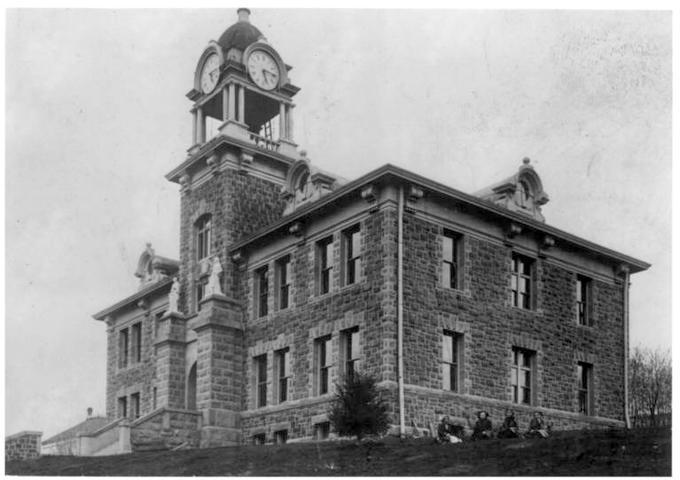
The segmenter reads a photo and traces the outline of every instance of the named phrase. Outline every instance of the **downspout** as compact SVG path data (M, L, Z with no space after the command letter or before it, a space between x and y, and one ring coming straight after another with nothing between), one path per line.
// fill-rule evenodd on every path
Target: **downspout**
M405 435L404 389L404 381L403 374L404 370L403 361L403 227L404 197L403 186L399 186L398 213L398 238L397 279L397 314L398 328L397 332L398 348L397 357L398 363L397 368L398 382L399 420L399 432L402 439Z
M399 209L397 215L397 382L399 385L399 436L403 438L406 433L404 417L404 281L404 187L399 187Z
M628 366L629 352L629 299L630 271L628 266L625 265L620 268L624 276L623 303L624 342L624 417L626 429L630 429L629 400L629 370Z

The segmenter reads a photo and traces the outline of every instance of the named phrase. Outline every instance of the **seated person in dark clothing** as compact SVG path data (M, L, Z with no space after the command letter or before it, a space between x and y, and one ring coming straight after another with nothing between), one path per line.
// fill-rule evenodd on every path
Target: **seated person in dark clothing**
M449 417L445 415L438 426L437 433L437 441L441 443L457 443L461 442L462 431L462 427L455 425L451 424Z
M471 438L473 440L488 439L492 437L492 426L491 422L488 417L488 413L485 411L480 411L477 415L478 418L473 428L473 432Z
M519 429L517 423L515 419L514 413L511 409L510 412L506 411L506 416L502 425L498 433L498 438L515 438L519 437Z
M546 426L541 412L535 412L533 417L530 422L529 429L527 436L533 437L546 438L549 436L549 426Z

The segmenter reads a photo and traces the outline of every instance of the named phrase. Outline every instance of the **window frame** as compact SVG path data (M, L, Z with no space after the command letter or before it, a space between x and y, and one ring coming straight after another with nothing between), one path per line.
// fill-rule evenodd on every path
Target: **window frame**
M130 334L129 329L130 328L126 327L119 330L118 343L118 369L124 369L128 367L130 363Z
M359 343L360 339L359 335L361 330L357 326L356 326L340 331L340 344L342 355L342 373L345 378L352 378L354 374L357 370L356 365L361 359L359 353L361 349ZM353 344L355 340L357 344Z
M332 235L316 241L316 278L317 282L316 289L317 295L323 295L329 293L332 288L333 258L333 237Z
M343 286L348 286L359 282L362 265L361 224L358 223L342 231L342 256L343 274L342 276Z
M446 391L457 393L461 393L463 340L463 334L455 331L445 329L442 334L442 389ZM447 360L446 355L447 350L445 344L450 339L451 345L451 358ZM447 380L447 370L448 372L448 383Z
M442 235L441 283L444 288L456 290L462 290L463 286L463 278L462 274L463 270L463 235L453 231L445 229ZM451 240L451 258L446 259L446 242ZM447 279L447 266L449 274Z
M134 393L130 394L130 403L129 407L130 419L135 420L141 417L141 396L139 392Z
M211 253L212 233L212 214L204 214L196 220L194 225L195 231L195 236L196 260L200 262L205 259L210 257Z
M511 367L511 374L510 385L512 389L512 403L516 404L534 406L536 401L534 384L536 384L536 352L525 348L517 347L512 347L512 353L513 357ZM520 375L529 372L529 379L527 383L525 375L524 387L520 385ZM520 354L524 358L528 359L528 366L525 364L521 365L518 363ZM524 400L528 397L528 402ZM522 389L520 396L520 389Z
M511 306L525 310L535 310L535 259L513 251L511 261L511 282L510 286ZM523 279L527 286L524 292L520 288ZM524 270L528 269L528 273Z
M274 439L274 443L278 445L285 444L287 443L288 437L288 429L282 429L274 432L273 433Z
M330 355L331 355L331 335L326 335L315 339L314 344L314 353L315 357L314 368L314 373L316 378L315 387L315 395L319 396L327 394L330 392L330 369L332 366Z
M578 389L577 391L578 413L588 416L592 416L594 403L593 398L593 364L578 361L577 364L577 369Z
M143 341L142 337L143 333L142 324L141 322L137 322L130 326L130 363L133 365L141 363L142 359L142 349Z
M580 274L576 274L576 300L575 304L576 314L576 323L580 326L592 326L592 279L586 276Z
M208 282L209 276L204 276L199 278L195 282L194 288L196 305L195 306L195 311L198 312L201 310L201 302L205 297L206 289Z
M264 265L254 270L253 274L254 290L253 301L254 299L254 308L255 318L261 318L267 316L269 312L268 306L269 294L269 265Z
M276 289L277 295L276 302L278 310L284 310L291 307L291 276L292 272L291 255L285 255L277 260L275 263L276 281Z
M254 368L255 408L262 408L267 406L267 362L267 354L262 354L253 358Z
M290 400L290 380L291 376L290 351L290 346L274 351L275 382L276 391L275 395L277 404L285 403Z
M118 418L127 418L128 412L128 407L127 396L120 396L117 400L117 410Z
M316 441L322 440L327 440L330 436L330 432L331 428L330 421L317 422L319 423L314 424L314 437Z

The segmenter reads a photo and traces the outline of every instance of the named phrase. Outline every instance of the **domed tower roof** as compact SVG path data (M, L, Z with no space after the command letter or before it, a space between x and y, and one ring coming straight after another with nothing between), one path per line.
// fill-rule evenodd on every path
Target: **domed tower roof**
M226 53L231 48L235 48L243 51L251 44L263 38L263 34L254 26L249 21L250 10L246 8L240 8L238 11L238 21L227 29L219 38L218 43Z

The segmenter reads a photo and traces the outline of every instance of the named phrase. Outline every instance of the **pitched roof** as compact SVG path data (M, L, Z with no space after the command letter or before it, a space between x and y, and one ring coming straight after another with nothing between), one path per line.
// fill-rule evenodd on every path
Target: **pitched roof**
M231 253L247 247L275 232L285 228L295 221L317 212L323 208L333 204L340 198L355 191L363 186L387 177L398 179L419 185L435 193L462 202L499 217L514 221L531 229L548 234L565 242L595 253L611 261L621 262L630 266L631 274L648 269L651 265L645 262L589 241L519 213L512 211L476 196L465 193L399 167L390 164L386 164L379 168L342 186L312 203L303 206L273 223L236 242L229 247Z
M89 417L84 421L42 442L43 445L51 443L54 443L74 438L80 433L91 433L110 423L110 419L102 416L97 416L95 417Z

